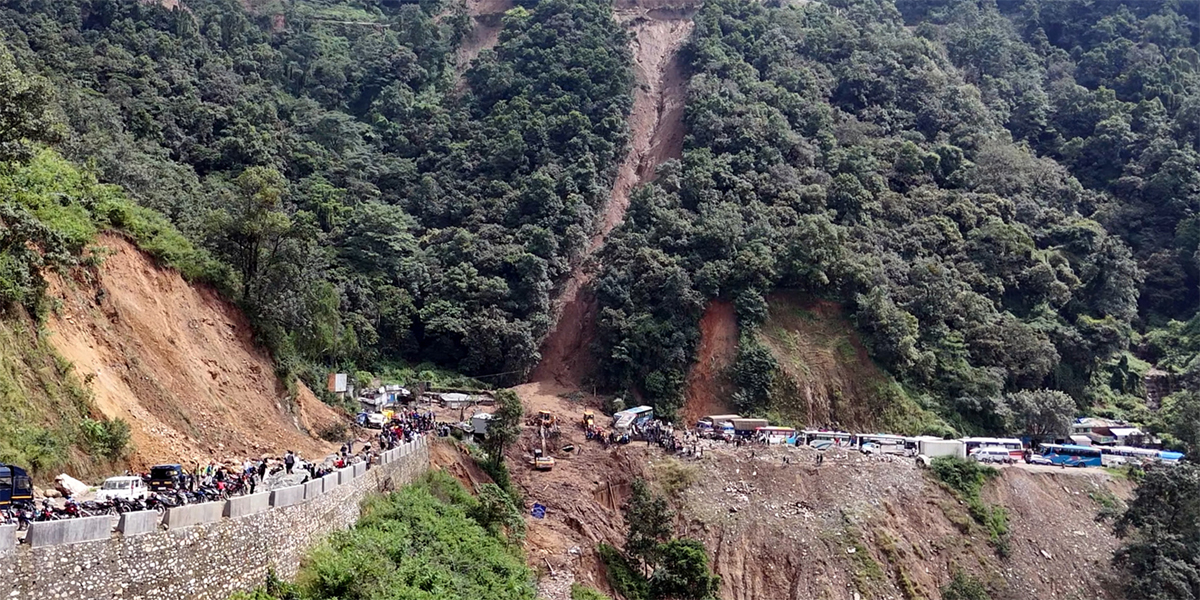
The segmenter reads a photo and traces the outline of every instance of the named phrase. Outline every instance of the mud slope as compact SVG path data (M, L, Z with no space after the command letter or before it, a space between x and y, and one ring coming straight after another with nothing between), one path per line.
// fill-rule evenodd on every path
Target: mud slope
M512 0L469 0L466 4L467 12L472 24L471 29L464 38L458 49L456 57L456 69L460 75L468 69L471 63L483 50L492 48L497 44L501 28L501 21L505 12L514 6Z
M62 304L48 322L54 349L74 364L77 374L93 392L95 406L108 418L122 418L131 425L135 468L163 461L222 459L280 453L290 448L314 458L332 447L314 436L321 427L340 420L335 412L302 387L293 399L278 379L268 354L254 344L249 324L241 312L210 289L190 285L175 271L157 268L151 259L121 238L103 235L97 243L111 252L94 274L80 271L70 279L51 277L50 295Z
M633 54L635 75L634 102L629 118L631 137L629 151L618 170L611 197L600 216L588 246L567 280L561 286L551 312L554 325L541 347L542 360L532 374L531 381L550 381L577 387L592 374L593 365L589 348L595 326L595 299L587 287L594 274L589 263L608 235L623 219L629 204L629 196L636 186L651 180L658 165L667 160L681 156L684 133L682 121L686 87L678 52L693 27L685 9L618 7L616 17L632 30L631 50Z
M814 450L790 447L735 447L705 442L702 458L667 458L658 448L639 443L603 449L599 443L586 441L576 419L595 399L568 400L562 387L537 383L516 388L528 411L549 410L561 421L562 436L546 448L558 461L551 472L533 472L526 462L532 450L540 445L535 429L527 426L507 458L514 482L522 489L527 511L535 501L547 507L545 520L527 517L528 533L525 547L529 564L541 572L540 599L566 600L570 581L580 581L611 593L595 546L600 542L622 546L625 528L620 508L628 498L632 480L643 477L661 491L690 479L673 502L676 533L704 541L722 584L718 597L724 600L797 600L937 599L955 568L963 568L990 583L994 600L1041 598L1114 599L1107 576L1111 554L1117 543L1107 526L1094 521L1102 498L1128 498L1130 482L1111 479L1104 471L1009 467L984 489L984 501L1008 509L1010 556L1001 558L983 528L972 520L963 504L909 460L866 459L856 452L829 451L824 465L816 466Z
M685 403L682 413L684 422L693 424L703 416L730 412L730 397L736 389L730 377L730 370L736 361L739 334L735 310L732 302L724 300L714 300L709 303L699 323L701 336L696 360L688 374L685 392Z

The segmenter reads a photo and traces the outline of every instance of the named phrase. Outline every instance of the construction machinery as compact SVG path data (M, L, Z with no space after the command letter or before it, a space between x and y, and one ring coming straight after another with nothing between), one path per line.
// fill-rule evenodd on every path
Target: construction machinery
M595 414L593 410L588 410L583 413L582 424L585 430L589 430L594 428L595 418Z
M537 418L537 424L541 427L550 428L554 426L556 422L555 417L547 410L539 410Z
M541 447L533 450L534 457L532 463L534 469L540 471L549 471L553 469L555 462L553 458L546 455L546 448L547 428L539 424L539 434Z

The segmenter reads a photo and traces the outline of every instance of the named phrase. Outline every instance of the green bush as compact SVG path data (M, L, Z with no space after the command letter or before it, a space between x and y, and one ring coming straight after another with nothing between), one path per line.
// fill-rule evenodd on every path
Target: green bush
M960 569L955 569L951 581L941 588L942 600L991 600L986 587L974 577Z
M594 589L574 582L571 587L571 600L612 600L608 596Z
M110 460L114 460L124 457L127 452L130 439L130 428L127 422L121 419L112 419L96 420L86 416L80 423L80 427L89 446Z
M609 583L616 592L628 600L650 600L649 585L647 580L624 556L618 549L607 544L602 543L596 548L604 565Z

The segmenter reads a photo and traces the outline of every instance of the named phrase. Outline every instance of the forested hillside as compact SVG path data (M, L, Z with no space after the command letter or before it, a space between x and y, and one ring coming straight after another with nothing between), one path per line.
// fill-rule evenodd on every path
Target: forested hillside
M989 2L891 2L840 0L794 6L720 0L705 3L686 54L692 73L686 119L689 135L683 161L664 166L658 183L642 190L606 251L600 289L605 372L610 384L639 386L661 404L678 407L680 387L697 339L696 323L706 298L733 298L742 327L755 328L767 316L764 294L780 287L847 302L874 355L921 403L969 429L1002 430L1027 403L1017 391L1047 388L1067 392L1080 407L1097 406L1122 415L1139 410L1140 383L1125 353L1144 330L1171 316L1190 318L1197 298L1192 213L1197 207L1195 127L1188 124L1200 91L1196 74L1197 11L1171 3L1139 3L1006 2L1003 15ZM742 386L736 402L744 411L765 404L776 367L751 335L743 338L735 373ZM1049 42L1036 17L1053 25ZM1063 404L1047 391L1042 405Z
M624 144L630 82L626 36L599 0L549 0L522 5L507 14L500 42L466 73L466 90L455 90L454 51L468 24L464 7L452 3L339 2L249 3L209 0L157 4L130 0L31 1L0 3L0 33L22 71L47 76L55 90L55 111L65 124L61 147L68 157L94 166L102 180L120 185L141 204L160 211L220 262L201 275L240 301L285 370L316 364L369 365L380 360L432 361L473 375L503 373L515 380L536 360L536 344L547 328L550 290L590 232L592 216L605 197Z

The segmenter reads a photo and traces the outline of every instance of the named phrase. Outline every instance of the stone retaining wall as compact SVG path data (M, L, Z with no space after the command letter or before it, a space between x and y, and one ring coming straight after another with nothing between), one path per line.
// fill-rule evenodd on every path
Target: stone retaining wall
M420 438L399 458L372 468L342 485L326 486L325 493L291 506L275 508L238 518L227 518L177 529L161 530L130 537L114 535L102 540L32 548L27 543L7 552L0 546L0 598L7 600L226 600L233 592L250 590L264 583L269 569L283 579L293 579L307 550L331 533L349 528L359 518L361 501L372 492L395 489L414 480L429 469L429 438Z

